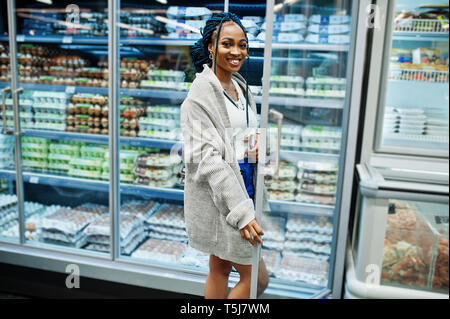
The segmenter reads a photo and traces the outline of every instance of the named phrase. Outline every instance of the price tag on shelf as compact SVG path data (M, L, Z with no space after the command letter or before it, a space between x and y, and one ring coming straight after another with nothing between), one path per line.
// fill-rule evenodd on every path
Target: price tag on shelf
M25 35L17 35L16 37L16 41L19 42L24 42L25 40Z
M39 182L39 177L33 176L31 178L30 176L29 183L35 184L38 184Z
M65 93L70 94L74 94L75 92L75 87L73 86L67 86L65 92Z
M73 39L72 40L72 36L64 36L62 40L62 43L67 44L71 44Z

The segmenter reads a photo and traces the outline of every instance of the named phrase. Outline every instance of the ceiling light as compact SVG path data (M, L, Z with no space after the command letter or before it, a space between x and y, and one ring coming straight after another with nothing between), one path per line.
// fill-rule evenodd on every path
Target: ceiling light
M35 0L38 2L44 3L45 4L52 5L52 3L53 5L52 0Z

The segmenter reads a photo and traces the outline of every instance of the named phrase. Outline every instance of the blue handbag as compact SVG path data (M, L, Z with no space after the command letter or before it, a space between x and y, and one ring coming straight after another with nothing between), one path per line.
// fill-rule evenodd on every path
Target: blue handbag
M244 162L239 162L240 170L241 173L243 178L246 189L248 194L251 199L254 199L254 194L255 192L253 182L254 167L255 163L250 163L248 162L248 158L244 158Z

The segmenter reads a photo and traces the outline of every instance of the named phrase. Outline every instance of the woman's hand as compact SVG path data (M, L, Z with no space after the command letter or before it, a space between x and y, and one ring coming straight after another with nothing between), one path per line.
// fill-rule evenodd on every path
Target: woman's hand
M248 148L245 152L245 153L247 156L250 163L256 163L258 162L259 146L259 134L255 134L254 136L255 140L255 145L253 148L253 149L248 150ZM244 142L248 142L249 140L249 138L247 136L244 140Z
M254 240L253 239L257 241L262 244L262 239L259 237L265 234L257 222L256 219L254 219L248 223L245 227L240 230L241 235L245 240L249 241L251 245L255 246L256 244Z

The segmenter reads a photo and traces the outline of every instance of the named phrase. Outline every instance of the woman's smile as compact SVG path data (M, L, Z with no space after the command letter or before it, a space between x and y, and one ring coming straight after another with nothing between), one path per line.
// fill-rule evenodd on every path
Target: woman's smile
M234 67L239 67L241 63L242 59L240 58L230 58L226 60L229 61L230 64Z

